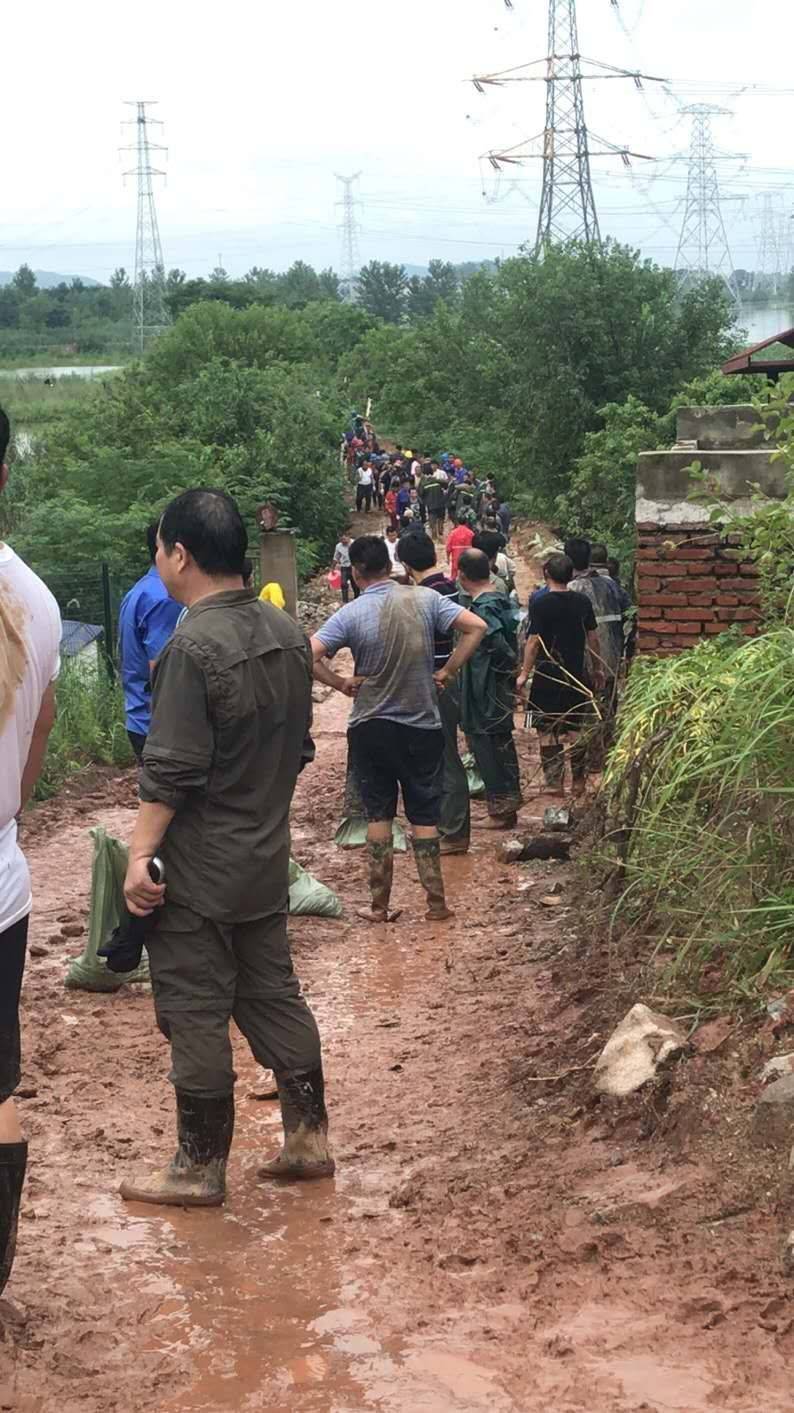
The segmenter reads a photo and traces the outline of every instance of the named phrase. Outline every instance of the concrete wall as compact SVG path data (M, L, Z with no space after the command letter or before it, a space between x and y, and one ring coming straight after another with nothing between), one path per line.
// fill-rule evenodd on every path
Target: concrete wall
M758 632L757 568L742 558L735 542L710 520L710 508L688 498L698 488L688 469L697 460L708 475L715 496L728 511L743 513L752 509L753 484L758 484L765 494L776 499L785 498L786 490L782 465L772 461L772 450L746 446L757 432L744 415L753 409L737 408L683 409L679 418L679 440L696 440L684 434L699 428L704 440L714 443L740 428L741 446L643 453L638 460L636 506L637 540L638 649L660 655L674 654L704 637L718 634L736 622L748 636Z

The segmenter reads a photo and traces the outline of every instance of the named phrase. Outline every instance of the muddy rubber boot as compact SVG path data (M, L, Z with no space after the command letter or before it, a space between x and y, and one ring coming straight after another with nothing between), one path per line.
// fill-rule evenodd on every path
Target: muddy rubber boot
M328 1147L328 1120L324 1096L324 1080L322 1067L306 1072L276 1071L284 1134L284 1142L281 1152L276 1158L259 1169L259 1178L292 1181L319 1179L334 1176L335 1164Z
M189 1207L222 1205L225 1198L225 1171L234 1129L234 1095L221 1098L200 1098L176 1090L178 1145L177 1152L170 1165L121 1184L120 1192L124 1200L148 1203Z
M4 1290L13 1265L16 1247L20 1203L26 1168L28 1147L27 1142L22 1141L14 1143L0 1144L0 1296Z
M590 746L587 740L577 739L570 749L570 757L572 781L572 793L577 797L581 797L586 791L590 752Z
M357 910L357 915L364 920L372 922L394 922L400 915L399 910L389 910L389 904L393 880L394 847L392 839L387 842L372 842L368 843L369 857L369 881L372 900L371 907Z
M428 902L427 920L444 920L452 918L454 914L446 905L445 895L440 855L440 841L436 839L414 839L413 844L415 858L420 882L426 893Z
M541 763L545 782L550 792L557 793L564 793L564 778L565 768L564 747L560 744L540 746Z

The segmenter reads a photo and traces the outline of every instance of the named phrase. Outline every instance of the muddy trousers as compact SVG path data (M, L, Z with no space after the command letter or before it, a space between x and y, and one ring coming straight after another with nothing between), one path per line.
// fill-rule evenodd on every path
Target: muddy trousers
M455 843L468 843L470 836L470 798L467 774L460 758L458 742L458 730L460 722L460 696L458 683L453 681L437 696L444 741L442 799L439 825L439 832L442 838Z
M316 1022L302 994L292 965L285 912L238 924L218 924L174 903L165 905L147 945L158 1026L171 1044L172 1068L169 1077L176 1089L190 1096L218 1099L232 1094L235 1079L228 1023L233 1020L246 1039L257 1062L276 1071L313 1071L321 1065L321 1048Z
M512 732L506 733L469 733L468 738L477 766L485 787L488 814L495 819L518 812L522 802L519 765Z

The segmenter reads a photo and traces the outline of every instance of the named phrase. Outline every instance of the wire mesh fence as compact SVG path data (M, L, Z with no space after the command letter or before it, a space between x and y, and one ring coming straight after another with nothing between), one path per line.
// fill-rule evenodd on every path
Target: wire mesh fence
M145 565L138 564L121 568L111 568L105 561L56 570L36 568L39 574L56 599L64 622L70 625L67 641L77 646L83 641L97 640L97 633L89 630L101 630L101 649L110 668L114 669L118 659L118 631L119 611L123 597L145 571ZM85 634L75 630L76 626L85 629Z

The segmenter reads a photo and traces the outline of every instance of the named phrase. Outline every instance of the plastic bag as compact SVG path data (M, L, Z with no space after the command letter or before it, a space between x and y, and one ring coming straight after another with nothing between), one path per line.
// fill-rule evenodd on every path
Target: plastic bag
M296 916L311 915L332 918L341 917L343 909L341 901L335 892L322 883L291 859L289 866L289 913Z
M329 572L327 576L327 582L330 589L336 591L341 590L342 580L341 570L335 569Z
M108 941L119 923L123 909L123 885L127 867L128 849L118 840L108 834L104 828L98 826L89 830L94 844L92 864L91 894L88 939L82 955L70 963L65 981L66 988L100 992L112 992L128 982L148 982L150 978L148 963L146 959L132 972L119 974L109 970L104 959L97 957L97 949Z
M461 758L461 763L466 771L469 789L469 794L471 798L480 798L485 796L485 786L481 776L477 768L474 756L470 753L466 753Z
M365 847L367 843L367 823L358 785L348 757L343 807L344 815L334 837L334 842L338 847L347 848ZM406 836L401 826L394 819L392 833L394 851L399 852L407 852Z

